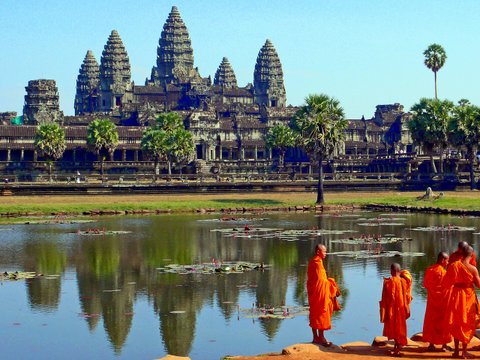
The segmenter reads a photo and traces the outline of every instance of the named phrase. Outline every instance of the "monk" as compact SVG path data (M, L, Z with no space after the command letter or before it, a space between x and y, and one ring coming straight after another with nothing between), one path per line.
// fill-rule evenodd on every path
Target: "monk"
M471 260L473 252L473 248L469 246L464 249L462 260L451 263L448 268L442 284L450 294L446 309L446 322L449 332L453 336L455 347L454 352L452 356L456 358L470 358L473 356L467 352L467 345L475 334L476 326L476 318L478 310L477 299L474 286L480 287L480 278L477 268L471 264ZM462 354L459 353L459 343L462 342Z
M427 291L427 303L424 321L423 332L423 340L430 343L428 349L430 351L435 351L435 344L441 344L443 351L449 350L447 344L452 340L447 328L444 325L447 294L441 283L446 273L446 269L449 261L448 253L440 252L437 257L437 262L426 270L424 280L424 286Z
M307 291L310 310L309 320L313 335L313 343L319 344L323 346L328 347L333 344L325 338L324 331L331 329L331 317L333 312L340 310L336 297L341 295L339 289L333 278L328 278L323 263L323 261L327 255L327 250L325 246L321 244L317 244L315 248L315 254L308 264Z
M449 258L449 262L450 264L456 261L461 260L462 260L465 250L469 245L468 243L464 241L460 241L458 244L457 250L451 254ZM477 263L475 253L473 253L470 262L470 264L474 266L475 267L477 267Z
M401 271L400 265L394 262L391 266L391 277L384 279L382 294L382 298L380 302L380 312L381 322L384 323L383 335L395 341L392 356L401 356L400 350L407 344L407 328L406 321L410 315L410 304L412 300L411 292L412 280L410 273L406 270Z

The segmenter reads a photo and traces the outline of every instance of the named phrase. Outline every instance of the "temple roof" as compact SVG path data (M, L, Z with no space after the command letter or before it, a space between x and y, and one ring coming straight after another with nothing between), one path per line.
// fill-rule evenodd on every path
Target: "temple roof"
M217 70L215 74L214 85L218 85L223 86L229 88L233 88L237 87L237 82L235 74L231 65L226 57L223 57L222 61Z

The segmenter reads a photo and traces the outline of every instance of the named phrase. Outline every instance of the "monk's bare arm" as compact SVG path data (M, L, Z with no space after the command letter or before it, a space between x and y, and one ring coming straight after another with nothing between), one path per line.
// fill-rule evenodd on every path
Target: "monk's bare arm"
M473 281L477 288L480 288L480 277L477 268L470 264L468 264L468 267L473 276Z

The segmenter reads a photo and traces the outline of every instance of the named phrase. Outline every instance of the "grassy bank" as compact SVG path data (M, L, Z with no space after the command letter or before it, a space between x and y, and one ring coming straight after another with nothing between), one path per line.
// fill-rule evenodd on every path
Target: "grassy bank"
M316 198L316 193L290 192L286 193L245 193L211 194L167 195L127 195L123 196L111 195L87 196L38 196L20 197L12 196L0 197L0 213L19 213L32 212L46 214L62 212L72 214L79 214L90 211L163 210L169 209L174 212L187 212L199 209L249 208L276 207L284 207L306 205L314 205ZM419 201L415 199L422 193L406 192L348 192L344 193L326 193L326 205L367 204L403 205L423 207L430 206L452 209L480 210L480 192L446 192L442 198L432 201Z

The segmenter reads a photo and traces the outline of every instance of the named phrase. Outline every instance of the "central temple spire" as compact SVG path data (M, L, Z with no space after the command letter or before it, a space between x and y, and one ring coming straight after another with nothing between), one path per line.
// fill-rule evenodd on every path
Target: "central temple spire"
M182 80L189 77L193 69L194 61L193 51L188 31L184 23L176 6L173 6L169 15L163 27L157 50L157 66L152 69L151 81L158 85L163 85L182 82Z

